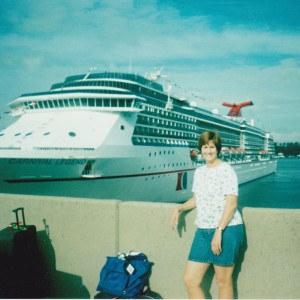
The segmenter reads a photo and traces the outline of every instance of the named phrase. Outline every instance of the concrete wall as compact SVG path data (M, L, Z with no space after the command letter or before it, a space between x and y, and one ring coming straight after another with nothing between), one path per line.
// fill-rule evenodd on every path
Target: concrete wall
M70 198L66 198L35 196L28 196L0 194L0 228L3 228L15 220L15 216L12 212L13 209L21 206L25 208L25 216L27 224L35 224L37 228L40 245L48 256L51 264L55 264L56 272L55 272L53 297L62 298L92 298L96 293L96 288L99 277L99 271L106 259L106 256L114 254L118 252L118 217L119 201L104 201Z
M55 264L56 276L54 281L56 289L51 296L57 298L93 298L96 293L96 288L99 277L99 272L108 255L115 255L118 251L127 252L132 250L144 252L154 264L150 281L152 289L163 297L180 299L187 297L182 281L182 277L187 257L195 229L194 221L195 211L183 214L177 230L172 231L168 225L170 215L175 204L135 202L126 202L69 198L62 198L0 194L0 228L6 227L9 223L14 221L14 216L11 212L15 207L24 206L27 224L36 224L40 245L47 257L53 260ZM243 212L247 236L247 242L242 250L234 276L236 296L242 299L276 299L300 298L300 261L299 248L300 234L299 230L300 220L300 210L285 210L245 208ZM213 270L209 270L204 285L208 297L217 298L217 290L214 280Z
M243 214L246 227L247 241L248 246L245 252L245 257L241 267L242 269L238 278L239 294L241 298L276 298L287 299L289 298L300 299L300 253L299 249L300 245L300 209L291 210L247 208L243 210Z
M300 243L300 210L292 210L244 208L243 213L246 232L246 241L236 265L234 277L235 296L241 299L277 299L300 298L300 253L299 249ZM195 229L194 221L195 217L195 211L183 215L177 231L171 231L168 227L169 216L174 204L168 204L129 202L121 202L120 207L120 248L126 250L136 249L146 252L155 263L151 279L151 285L153 289L159 291L164 298L183 298L187 297L182 281L182 276ZM215 284L213 270L210 269L205 279L204 288L207 293L207 297L217 298L217 288Z

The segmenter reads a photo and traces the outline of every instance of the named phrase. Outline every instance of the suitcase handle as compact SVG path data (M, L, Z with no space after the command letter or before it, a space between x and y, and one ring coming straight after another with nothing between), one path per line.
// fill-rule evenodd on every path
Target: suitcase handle
M20 230L20 226L18 214L21 209L22 213L22 217L23 223L22 227L26 227L25 219L24 208L25 207L20 207L13 210L14 214L15 212L16 218L16 222L18 230Z

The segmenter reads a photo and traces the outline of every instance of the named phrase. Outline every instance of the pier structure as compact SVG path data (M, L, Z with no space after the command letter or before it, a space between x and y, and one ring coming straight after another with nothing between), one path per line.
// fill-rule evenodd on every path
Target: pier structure
M150 288L166 299L186 299L187 295L182 280L184 268L195 230L195 211L183 212L177 230L172 231L168 225L170 214L176 204L145 202L123 202L116 200L104 200L7 194L0 194L0 228L4 228L14 221L12 210L18 207L25 207L26 224L35 224L37 228L38 245L49 276L49 298L92 298L97 294L96 289L99 278L99 273L108 256L113 256L120 252L139 251L145 253L154 264L150 280ZM235 298L244 299L300 299L300 256L299 252L300 230L300 209L284 209L250 208L246 207L242 210L246 232L246 241L241 251L234 275ZM217 289L212 268L205 277L204 288L208 297L217 298Z

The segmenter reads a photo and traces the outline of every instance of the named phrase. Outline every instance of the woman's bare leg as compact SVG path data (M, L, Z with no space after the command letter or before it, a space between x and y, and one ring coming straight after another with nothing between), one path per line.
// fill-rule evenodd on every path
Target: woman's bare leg
M200 286L204 276L210 265L210 264L206 263L202 263L190 261L188 261L187 264L184 275L184 282L186 289L188 293L189 299L205 299L205 295L203 291Z
M221 299L233 299L233 283L232 278L234 267L235 266L216 266L214 265L216 280L219 290L218 298Z

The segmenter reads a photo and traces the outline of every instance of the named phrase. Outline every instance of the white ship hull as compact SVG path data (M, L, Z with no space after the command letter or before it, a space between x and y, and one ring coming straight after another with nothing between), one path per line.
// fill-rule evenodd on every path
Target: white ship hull
M207 130L218 130L222 138L222 158L232 163L237 172L240 184L275 172L276 164L273 139L269 133L245 122L241 119L223 117L191 105L188 101L171 95L170 90L164 91L161 85L149 79L134 74L112 73L104 73L69 76L64 82L53 85L49 91L22 95L10 103L11 114L18 117L16 122L0 132L0 193L10 193L78 197L102 199L172 202L182 202L191 196L191 192L194 170L201 161L201 156L197 148L197 140L200 133Z
M134 200L141 201L176 202L182 202L191 196L191 191L195 165L191 160L187 149L183 149L140 147L124 147L115 152L113 157L114 148L106 147L103 152L111 155L95 159L93 166L97 171L84 175L84 168L88 159L83 157L63 158L11 158L0 161L0 169L10 171L6 173L6 178L1 178L0 189L2 193L10 193L76 197L102 199L116 199L126 201ZM238 175L239 183L244 183L273 173L276 169L276 160L236 163L232 164ZM122 152L123 157L119 157Z

